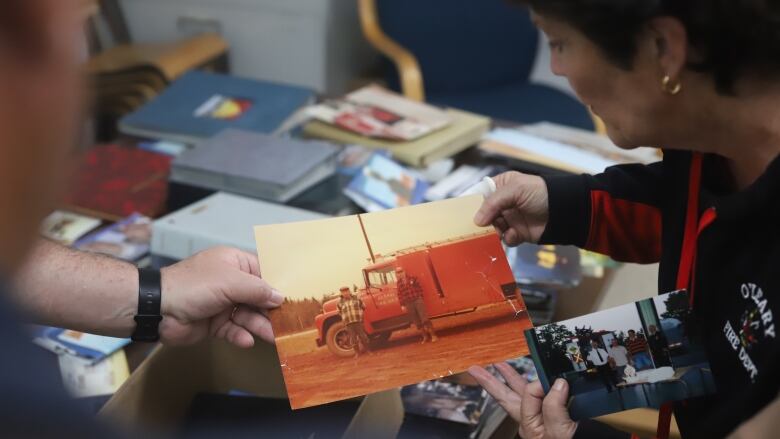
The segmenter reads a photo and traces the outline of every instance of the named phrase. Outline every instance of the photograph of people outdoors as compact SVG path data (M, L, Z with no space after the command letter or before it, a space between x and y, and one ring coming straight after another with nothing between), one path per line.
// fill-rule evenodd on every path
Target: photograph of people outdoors
M546 391L557 378L565 378L570 386L569 410L573 419L581 419L641 407L659 408L661 403L714 393L715 387L709 363L701 341L701 335L696 332L687 292L676 291L648 299L528 330L526 335L539 377Z
M527 354L523 331L532 326L499 238L494 229L475 226L472 219L483 200L479 195L367 214L313 221L255 227L255 234L264 278L287 296L285 302L269 314L292 408L306 407L442 377L464 371L472 365L483 365Z

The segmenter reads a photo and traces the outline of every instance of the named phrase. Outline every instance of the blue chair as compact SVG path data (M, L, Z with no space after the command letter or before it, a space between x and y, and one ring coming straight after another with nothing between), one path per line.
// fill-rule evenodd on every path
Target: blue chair
M524 123L549 121L590 130L594 129L594 120L586 108L571 96L550 87L529 83L529 77L537 52L538 32L531 22L527 9L509 4L506 0L358 0L362 28L367 40L385 56L388 85L410 98L480 113L496 119Z

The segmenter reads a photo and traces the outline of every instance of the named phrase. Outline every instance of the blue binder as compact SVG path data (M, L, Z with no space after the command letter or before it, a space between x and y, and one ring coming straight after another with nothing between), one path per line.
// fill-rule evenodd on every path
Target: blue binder
M200 71L190 71L174 82L155 99L120 120L120 132L131 135L192 143L208 138L227 128L237 128L264 133L271 133L300 108L314 101L314 91L307 88Z

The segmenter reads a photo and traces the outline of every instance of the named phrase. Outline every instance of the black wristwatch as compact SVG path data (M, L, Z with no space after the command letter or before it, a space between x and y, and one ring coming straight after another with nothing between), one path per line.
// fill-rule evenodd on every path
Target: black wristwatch
M145 269L139 269L139 285L138 312L134 319L136 322L136 328L131 337L133 341L142 342L157 342L159 339L159 324L162 319L161 312L161 275L159 270Z

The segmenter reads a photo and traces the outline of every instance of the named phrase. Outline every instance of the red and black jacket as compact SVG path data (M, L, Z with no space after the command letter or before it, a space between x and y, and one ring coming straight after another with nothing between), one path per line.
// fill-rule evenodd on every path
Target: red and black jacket
M736 191L725 161L720 156L667 150L662 161L648 165L621 165L608 168L603 174L545 178L549 194L549 222L539 242L551 244L569 244L606 254L619 261L639 263L660 262L658 287L661 293L687 287L698 317L718 390L717 395L676 403L674 412L683 437L723 437L777 397L780 385L780 344L774 334L775 315L780 325L780 157L776 158L758 180L744 190ZM583 422L577 437L595 427Z

